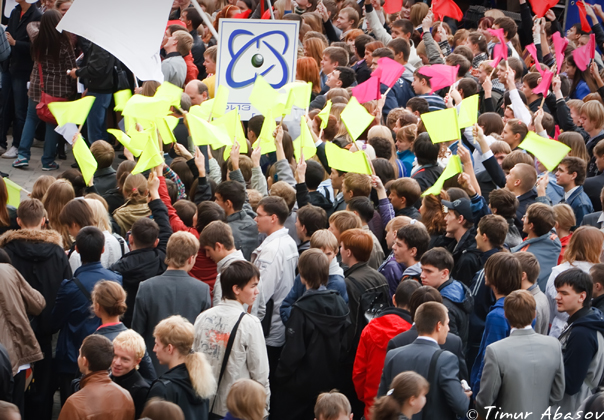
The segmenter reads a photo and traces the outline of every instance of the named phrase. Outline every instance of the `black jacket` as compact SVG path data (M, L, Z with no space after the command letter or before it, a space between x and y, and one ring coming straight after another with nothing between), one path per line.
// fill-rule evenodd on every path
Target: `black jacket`
M331 201L318 191L309 191L306 183L297 183L296 186L296 193L298 205L299 209L309 203L315 206L323 208L327 213L332 209L333 205Z
M206 48L204 43L199 36L197 29L190 32L193 38L193 45L191 51L193 58L193 62L199 71L197 79L201 80L205 79L207 76L206 70L204 64L204 55Z
M417 208L415 208L412 203L411 205L400 209L395 211L395 216L406 216L416 220L421 221L421 215Z
M433 186L436 181L442 173L443 171L438 164L430 164L428 165L423 165L418 171L414 173L411 177L417 181L420 186L422 192L423 192L430 187Z
M459 242L452 242L449 246L449 251L453 254L454 262L454 267L451 273L451 277L460 281L467 286L469 287L475 275L482 267L482 265L480 257L481 253L476 247L476 243L475 239L476 233L476 229L472 226L462 237Z
M209 410L209 400L201 397L197 394L192 385L189 374L185 364L181 364L169 370L151 385L147 398L149 400L155 397L159 397L164 400L177 404L183 411L185 420L208 420Z
M586 178L583 187L584 191L588 196L593 205L594 212L601 211L602 209L602 204L600 198L601 191L604 187L604 172L592 177Z
M150 382L158 378L154 368L151 360L148 354L147 350L145 350L145 353L140 363L140 375ZM129 330L123 323L118 323L118 324L106 326L102 326L97 329L95 333L96 334L104 336L113 342L113 341L121 332ZM143 401L144 404L144 398Z
M84 58L81 66L76 72L77 75L88 90L95 93L114 93L114 68L117 64L117 61L113 55L96 44L92 43L90 47L84 54Z
M443 349L451 352L457 356L459 361L459 366L460 380L463 379L469 381L468 369L465 361L462 342L460 338L456 335L449 333L448 332L446 342L442 345L439 346ZM390 340L388 344L387 351L389 351L412 343L418 337L418 333L414 324L409 330L399 334Z
M602 295L597 297L592 300L592 304L591 306L598 309L603 313L604 313L604 295Z
M52 334L51 319L51 314L54 307L57 294L63 280L72 278L72 273L67 256L62 246L62 239L60 234L53 230L26 230L22 229L7 232L0 237L0 245L7 253L11 259L13 265L33 288L40 292L45 298L46 306L39 316L35 317L32 322L32 327L39 341L49 340Z
M368 66L365 60L364 59L357 63L351 68L355 71L356 79L357 83L360 84L364 82L370 78L371 76L371 70Z
M120 273L123 279L123 286L127 294L126 304L128 309L124 315L123 322L129 328L131 325L136 295L141 282L150 278L163 274L167 267L164 261L165 260L167 243L172 233L169 220L167 209L161 200L157 199L149 203L153 218L160 228L159 235L159 242L156 248L145 248L132 251L126 254L118 261L111 266L110 270Z
M107 190L102 196L106 201L108 205L108 213L111 214L118 208L125 204L125 199L120 189L118 188Z
M116 171L110 165L110 167L99 169L95 172L93 179L98 195L103 195L112 190L117 189L117 184Z
M469 317L472 311L474 303L474 299L468 287L462 283L451 278L443 283L438 289L442 296L444 305L448 309L450 321L450 332L459 336L462 340L464 349L467 343L469 326Z
M147 399L147 397L150 387L149 383L146 381L136 369L132 369L130 372L120 377L116 377L112 375L109 376L114 382L129 392L134 402L135 410L135 417L139 419Z
M42 14L36 5L32 4L25 14L21 17L22 6L18 5L11 12L6 31L15 39L16 43L11 49L11 54L9 59L3 63L3 71L8 70L11 75L29 79L34 64L31 56L31 42L27 30L27 25L32 22L40 21Z

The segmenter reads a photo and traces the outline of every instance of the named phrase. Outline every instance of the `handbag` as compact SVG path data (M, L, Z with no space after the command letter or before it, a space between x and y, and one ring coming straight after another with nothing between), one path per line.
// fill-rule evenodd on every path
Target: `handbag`
M128 77L121 64L119 60L116 59L113 71L114 85L114 91L116 92L124 90L130 89L130 84L128 80Z
M36 106L36 112L40 120L47 123L57 124L56 120L54 116L48 108L48 104L55 102L63 102L68 100L66 98L54 97L45 93L44 90L44 83L43 78L42 67L40 63L38 63L39 76L40 80L41 94L40 102Z

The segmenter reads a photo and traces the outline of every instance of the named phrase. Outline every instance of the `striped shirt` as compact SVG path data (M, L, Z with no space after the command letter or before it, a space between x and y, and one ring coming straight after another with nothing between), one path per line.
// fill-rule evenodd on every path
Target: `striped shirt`
M445 103L442 97L439 96L435 94L425 94L416 96L425 99L428 103L430 112L445 109L446 107Z

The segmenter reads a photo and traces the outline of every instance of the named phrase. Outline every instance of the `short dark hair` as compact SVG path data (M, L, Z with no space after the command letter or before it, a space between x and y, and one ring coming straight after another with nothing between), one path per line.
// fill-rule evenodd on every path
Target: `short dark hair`
M34 198L32 199L28 199L21 202L17 211L17 216L25 227L32 227L40 225L45 214L44 206L40 200Z
M421 285L419 282L413 279L409 279L400 282L396 289L394 296L395 301L397 307L408 307L410 303L411 297L413 294Z
M444 327L448 312L446 307L442 303L434 302L425 302L416 309L414 321L418 334L429 334L435 331L438 323L441 323Z
M197 207L197 219L196 230L200 232L210 223L217 220L226 221L226 215L223 209L216 203L212 201L205 201L200 203Z
M84 339L80 350L82 357L85 357L88 362L88 367L91 372L105 371L110 368L114 357L114 351L112 342L106 336L95 334L93 334L88 336Z
M391 49L385 47L381 47L376 49L372 52L372 57L376 58L380 58L387 57L393 59L394 59L394 55Z
M429 104L425 98L417 97L413 97L408 100L406 106L414 112L418 112L420 115L429 112Z
M360 35L355 39L354 44L355 48L357 52L360 57L364 57L365 53L365 47L367 44L375 41L375 39L368 35L364 34Z
M199 242L200 240L200 247L208 246L215 249L216 242L222 244L226 250L232 250L235 246L231 228L227 223L217 220L208 224L200 233Z
M418 224L409 224L398 230L397 237L399 240L404 241L408 248L416 248L416 260L420 260L428 249L431 238L426 228Z
M391 159L393 152L392 153L393 145L393 141L383 137L373 137L367 141L374 149L377 158L383 158L389 160Z
M235 211L240 211L243 207L246 197L246 193L245 186L239 182L230 180L219 183L215 191L215 194L219 194L224 201L230 200L232 204Z
M412 207L419 199L421 195L421 188L416 180L412 178L399 178L394 181L389 187L390 191L395 193L398 197L406 199L406 207Z
M173 205L174 209L175 209L178 216L184 224L188 227L193 227L193 221L195 216L197 212L197 208L195 204L191 201L184 199L176 201Z
M524 290L515 290L506 296L504 303L504 314L509 323L512 328L523 328L532 324L532 322L536 315L536 302L531 292Z
M81 258L82 264L97 262L99 262L102 254L105 243L105 236L101 230L93 226L88 226L81 229L76 236L76 246Z
M442 247L436 247L429 250L423 254L420 261L422 265L430 265L436 267L440 271L447 269L449 273L453 270L454 264L454 260L452 254L446 249Z
M522 270L526 275L529 282L533 284L537 281L540 271L540 265L538 259L532 253L528 252L518 252L514 254L518 261L520 262Z
M396 38L389 42L387 46L392 49L395 54L402 54L405 62L409 60L410 52L410 46L408 41L404 39L400 38Z
M159 234L159 227L155 221L151 219L144 217L139 219L134 222L131 228L131 233L135 246L140 249L154 247Z
M354 212L356 211L363 222L367 223L373 219L375 211L373 205L371 201L368 197L353 197L348 201L347 205L347 209Z
M514 218L516 214L516 211L519 205L519 202L515 194L508 190L503 188L492 191L489 195L489 204L491 208L497 210L496 214L501 216L507 219Z
M411 296L409 304L409 310L411 314L412 319L416 318L415 317L415 313L419 307L421 305L426 302L437 302L442 303L442 297L440 293L436 288L429 286L422 286L415 290Z
M78 198L71 200L64 206L59 215L59 221L63 226L69 227L74 223L81 228L82 227L94 225L94 216L92 210L86 201Z
M582 158L569 156L564 158L563 158L559 164L565 165L567 169L569 174L576 173L576 177L574 181L577 186L583 185L586 175L586 163Z
M233 290L233 286L236 286L242 289L254 278L260 279L260 273L257 267L247 261L238 260L231 263L220 275L220 283L221 283L223 299L236 300L236 296Z
M457 76L460 77L464 77L468 72L472 65L470 61L464 56L460 54L456 53L451 53L453 54L448 55L445 60L447 65L454 66L459 65ZM465 95L467 97L469 96Z
M520 263L513 254L505 252L497 252L487 259L484 268L485 277L488 284L496 289L500 294L507 295L515 290L520 289L522 280L522 267Z
M463 90L464 95L464 99L474 95L478 92L478 86L477 82L473 79L468 77L461 79L458 84L458 90Z
M313 248L305 251L301 254L298 263L299 276L304 279L309 288L313 289L317 289L321 286L327 284L329 276L329 262L327 256L319 249Z
M348 67L340 66L338 66L334 69L339 71L340 72L339 79L342 83L341 87L345 89L349 87L355 82L356 78L356 74L352 68Z
M306 228L307 236L310 237L317 231L326 228L328 223L327 215L326 211L322 208L311 204L308 204L300 208L299 208L296 214L299 221L300 225Z
M262 206L263 209L269 216L276 215L278 219L280 224L283 225L287 219L289 215L289 209L284 199L280 197L276 196L269 196L263 198L259 203L258 207Z
M503 29L505 34L507 31L507 39L510 40L516 35L518 27L515 21L509 17L506 16L498 18L494 21L494 24Z
M563 272L556 277L554 281L554 286L557 288L567 285L571 287L575 292L579 294L586 291L586 297L582 307L591 307L591 300L593 292L593 280L589 274L578 268L573 268Z
M590 274L592 278L593 283L598 283L603 286L604 286L604 263L598 263L593 265L590 269Z
M255 135L257 137L260 135L262 127L265 117L262 115L254 115L248 122L248 130L252 131Z
M413 24L410 20L406 19L398 19L391 24L392 27L396 27L401 29L403 33L408 34L412 34L414 30Z
M311 190L316 190L324 179L325 175L325 170L322 165L314 160L310 159L306 161L307 166L305 176L307 187Z
M551 206L541 203L533 203L528 208L526 212L526 223L530 223L533 224L533 230L538 237L546 234L555 226L556 220L555 210Z
M490 214L481 218L477 226L480 231L480 235L485 234L490 244L495 248L501 248L504 244L509 228L507 221L502 216Z
M348 52L344 48L335 46L331 46L323 50L323 54L327 56L330 62L334 62L338 64L338 66L346 66L348 63Z
M203 21L201 16L197 10L191 7L184 10L183 9L183 13L187 13L186 18L191 21L191 23L193 30L197 30L197 28L201 25Z
M420 133L413 144L413 152L416 156L418 164L423 165L429 164L437 162L438 157L440 152L440 144L435 144L432 142L428 133Z

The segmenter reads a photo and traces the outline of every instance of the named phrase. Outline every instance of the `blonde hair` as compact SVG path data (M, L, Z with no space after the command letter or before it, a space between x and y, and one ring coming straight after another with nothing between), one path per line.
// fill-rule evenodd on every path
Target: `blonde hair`
M33 186L31 191L30 198L34 199L42 200L45 194L49 188L56 180L53 176L45 175L41 175L35 182Z
M388 127L380 125L378 125L371 127L369 131L367 137L368 140L375 137L382 137L388 139L392 139L392 135L391 131Z
M397 133L396 139L401 141L405 141L409 143L413 144L417 137L417 124L410 124L401 128Z
M576 220L574 212L571 206L567 204L557 204L553 206L555 214L556 221L561 229L569 231L576 224Z
M126 293L120 284L114 281L102 280L95 284L91 296L93 304L98 303L101 308L110 316L121 316L125 313L127 308L126 303Z
M572 264L576 261L584 261L592 263L599 263L602 252L602 245L604 242L604 232L592 226L582 226L574 232L564 253L563 260Z
M118 347L126 351L133 353L137 359L141 359L144 355L146 350L145 342L141 335L131 329L127 329L129 330L124 331L119 334L114 338L113 343L114 347ZM138 364L135 368L138 369Z
M337 239L333 233L326 229L321 229L314 232L310 240L310 248L331 249L335 252L337 252L339 247Z
M331 390L333 391L321 393L318 397L314 409L315 418L318 420L335 420L342 414L348 417L351 413L351 405L347 398L336 390Z
M183 231L178 231L180 232L173 233L169 239L167 246L165 263L176 268L181 268L185 266L187 260L198 253L200 245L198 239L191 233Z
M112 234L112 230L107 210L101 201L93 198L85 198L85 200L88 204L92 211L94 220L94 226L98 228L102 231L106 231Z
M267 396L264 387L254 380L248 379L240 379L235 381L230 390L227 397L226 403L228 411L235 417L244 420L262 420L264 416L264 411L266 404L266 400Z
M123 187L123 193L125 198L135 204L147 203L148 190L147 179L141 174L129 174L126 178Z
M413 219L407 216L397 216L389 221L386 226L386 231L391 231L398 232L398 230L405 226L409 225Z
M163 346L171 345L177 350L180 355L185 357L185 364L193 387L196 393L202 398L207 398L215 393L217 384L212 372L212 369L204 354L193 351L194 331L193 325L185 318L179 315L175 315L161 321L155 328L153 335Z

